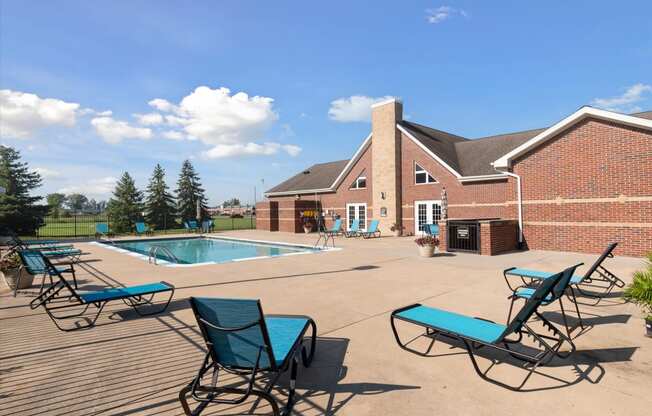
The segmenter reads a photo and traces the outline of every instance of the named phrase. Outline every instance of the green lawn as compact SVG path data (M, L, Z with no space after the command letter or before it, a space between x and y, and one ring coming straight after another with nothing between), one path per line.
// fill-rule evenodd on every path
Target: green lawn
M107 220L96 216L91 217L77 217L76 222L74 218L46 218L45 225L38 230L38 237L56 237L95 236L95 224L105 222ZM248 217L242 218L218 217L214 217L214 231L220 231L244 229L250 229L255 228L255 218ZM181 233L185 231L184 227L175 224L174 228L163 230L156 230L155 234L176 233Z

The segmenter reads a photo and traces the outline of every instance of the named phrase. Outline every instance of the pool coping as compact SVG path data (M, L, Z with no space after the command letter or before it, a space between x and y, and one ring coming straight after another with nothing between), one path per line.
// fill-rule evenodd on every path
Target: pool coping
M247 239L225 236L202 235L195 236L175 237L170 237L139 239L124 239L112 241L95 241L88 243L90 244L141 259L151 264L174 268L183 268L203 266L223 264L246 261L311 254L318 254L333 251L339 251L343 248L335 247L325 247L321 248L299 243L292 243L253 239ZM139 241L173 240L176 239L198 239L200 238L209 238L217 240L228 240L242 243L257 244L263 244L308 249L312 251L288 253L270 256L260 256L250 257L221 261L216 261L188 264L173 263L163 259L156 258L154 263L149 262L149 256L115 246L114 243Z

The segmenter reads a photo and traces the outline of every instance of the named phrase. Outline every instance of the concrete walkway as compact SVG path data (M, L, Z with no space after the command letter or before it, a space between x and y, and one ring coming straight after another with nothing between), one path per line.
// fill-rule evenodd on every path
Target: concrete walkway
M553 271L581 261L588 267L597 256L535 251L488 257L466 254L447 255L428 259L419 257L411 238L340 239L336 242L342 251L188 268L153 266L142 260L90 244L75 244L90 254L79 268L78 281L85 290L163 280L176 285L175 297L167 313L142 319L115 303L99 318L96 328L69 333L59 332L41 310L31 311L27 305L31 296L0 296L0 415L181 415L177 392L192 379L203 358L204 346L186 299L190 296L260 298L266 313L310 314L317 323L319 339L313 367L299 370L298 398L294 414L307 415L493 415L500 414L647 415L652 407L652 339L644 338L644 325L638 308L612 296L596 307L580 307L591 327L575 339L578 351L570 360L555 360L550 367L541 368L525 386L526 392L514 392L486 382L476 375L464 350L439 342L428 359L406 352L396 345L388 321L392 309L418 302L504 323L509 305L502 269L514 265ZM502 359L489 370L490 376L517 386L526 374L516 361ZM314 236L248 231L224 233L229 236L290 242L313 243ZM643 266L640 259L618 257L608 261L609 268L629 282L633 271ZM249 409L252 402L238 408L210 407L204 414L238 414ZM561 323L558 306L549 306L546 317ZM418 334L408 327L400 327L406 337ZM487 369L493 362L481 358L480 365ZM274 395L284 402L284 392L276 390ZM258 407L255 414L264 414L268 407Z

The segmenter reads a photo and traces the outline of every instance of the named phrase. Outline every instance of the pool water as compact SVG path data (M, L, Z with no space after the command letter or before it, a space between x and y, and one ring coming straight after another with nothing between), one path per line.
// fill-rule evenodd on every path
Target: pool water
M176 257L176 261L172 258L162 249L157 250L156 255L158 259L181 264L214 263L221 263L253 258L282 256L292 254L315 252L320 250L307 247L267 243L253 242L244 240L211 238L203 237L199 238L182 238L146 240L117 241L112 245L122 249L148 256L152 247L157 246L165 247Z

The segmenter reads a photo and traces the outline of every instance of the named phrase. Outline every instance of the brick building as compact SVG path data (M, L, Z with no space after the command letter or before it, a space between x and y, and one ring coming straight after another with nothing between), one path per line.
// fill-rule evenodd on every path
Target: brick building
M441 201L444 188L448 203L448 219L501 219L493 225L484 221L482 235L498 235L503 239L521 240L523 246L535 249L592 252L601 252L609 241L618 241L620 254L640 256L652 249L652 112L628 115L587 107L582 108L551 127L481 138L473 140L403 120L401 101L392 100L373 105L371 131L351 159L314 165L267 191L267 200L257 205L257 228L273 231L301 232L303 222L301 213L311 209L322 212L327 227L339 216L348 226L355 217L366 226L371 219L379 219L383 235L391 235L390 227L397 223L405 234L418 234L424 225L442 221ZM508 248L510 244L484 239L483 246ZM507 224L514 224L512 233Z

